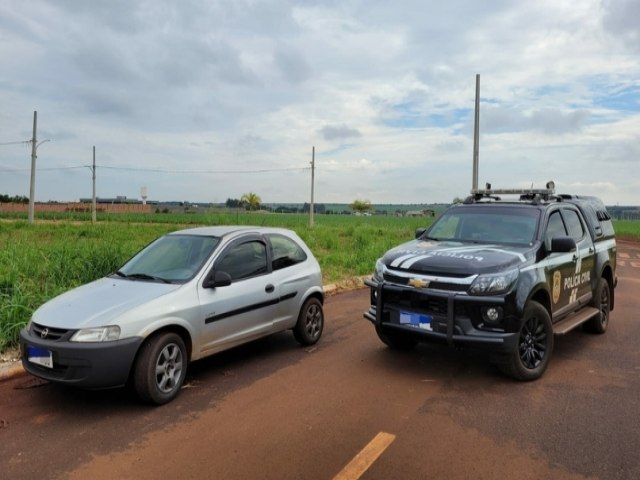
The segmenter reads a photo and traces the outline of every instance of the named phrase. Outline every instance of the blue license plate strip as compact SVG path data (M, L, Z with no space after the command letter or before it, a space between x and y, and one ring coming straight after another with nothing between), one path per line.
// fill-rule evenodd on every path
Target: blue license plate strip
M399 311L399 323L402 325L407 325L430 331L432 331L432 327L431 324L433 319L430 315L420 314L411 312L407 312Z
M53 368L52 351L43 348L32 346L27 346L27 358L29 362L43 366L49 368Z

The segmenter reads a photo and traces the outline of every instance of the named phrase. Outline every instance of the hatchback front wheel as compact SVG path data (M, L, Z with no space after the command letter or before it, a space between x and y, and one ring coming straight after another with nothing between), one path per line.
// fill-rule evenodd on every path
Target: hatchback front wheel
M180 336L175 333L168 332L151 337L143 345L136 361L133 382L136 392L140 399L146 402L161 405L173 400L178 394L185 379L187 367L187 355L184 342Z

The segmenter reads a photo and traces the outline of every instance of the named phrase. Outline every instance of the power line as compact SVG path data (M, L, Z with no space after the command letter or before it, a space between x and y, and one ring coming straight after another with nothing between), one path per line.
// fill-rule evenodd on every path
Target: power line
M309 170L311 167L298 167L275 169L238 170L174 170L151 168L146 169L144 168L120 167L95 165L98 167L106 169L147 172L164 173L204 174L202 173L213 174L245 174L277 172L288 171L302 171Z
M311 167L298 167L274 169L240 170L176 170L149 168L150 169L127 167L120 167L100 165L96 165L96 168L100 168L112 170L116 170L159 173L184 174L249 174L294 171L308 171ZM87 168L91 169L92 165L82 165L78 166L58 167L52 167L38 168L38 171L47 171L66 170ZM5 168L0 166L0 171L11 172L22 172L29 171L29 169L13 169Z
M22 141L6 142L0 143L0 146L15 145L22 144L26 145L31 143L31 140L25 140L27 141Z
M38 168L38 171L45 171L66 170L75 169L90 168L90 166L85 165L84 166L80 166L58 167L52 167ZM26 168L24 169L14 169L2 167L0 165L0 171L7 172L27 172L31 170Z

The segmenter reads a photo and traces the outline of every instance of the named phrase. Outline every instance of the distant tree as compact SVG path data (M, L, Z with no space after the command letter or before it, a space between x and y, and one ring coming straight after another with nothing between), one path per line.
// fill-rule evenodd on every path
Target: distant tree
M225 204L227 208L240 208L242 205L242 203L240 199L236 199L228 198Z
M8 195L4 194L0 194L0 203L15 203L24 204L29 203L29 199L28 197L20 196L14 196L12 197Z
M361 213L368 211L372 208L372 203L368 200L363 200L357 199L349 205L354 211Z
M243 195L240 200L243 205L249 210L259 210L261 203L261 199L256 193L250 192Z

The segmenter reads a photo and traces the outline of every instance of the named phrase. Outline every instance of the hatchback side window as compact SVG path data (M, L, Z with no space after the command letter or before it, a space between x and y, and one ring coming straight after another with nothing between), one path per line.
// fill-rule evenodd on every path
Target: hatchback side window
M268 271L267 264L266 245L259 241L250 241L234 246L225 253L223 258L216 266L216 270L228 273L231 277L232 281L239 280L267 273Z
M570 236L577 241L581 240L584 235L584 229L581 221L576 210L564 209L563 212L563 216L565 219Z
M299 245L289 238L281 235L274 234L272 235L268 235L270 241L272 252L272 268L274 271L300 263L306 260L307 256Z
M555 211L550 215L545 236L545 240L548 246L552 238L561 237L567 237L567 232L562 219L559 211Z

